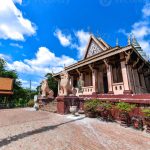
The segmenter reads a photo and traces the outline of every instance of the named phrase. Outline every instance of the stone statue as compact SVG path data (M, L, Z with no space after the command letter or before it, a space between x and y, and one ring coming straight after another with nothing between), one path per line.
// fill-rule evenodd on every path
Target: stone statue
M49 96L47 97L53 97L54 96L54 92L49 88L47 80L43 80L42 83L41 87L42 95L40 96L45 97Z
M84 82L82 78L82 76L80 76L77 84L79 91L79 93L83 93Z
M59 95L62 96L60 95L67 96L70 94L76 95L77 90L75 88L74 89L70 83L70 74L69 76L68 72L64 71L60 74L61 81L60 79L60 90Z

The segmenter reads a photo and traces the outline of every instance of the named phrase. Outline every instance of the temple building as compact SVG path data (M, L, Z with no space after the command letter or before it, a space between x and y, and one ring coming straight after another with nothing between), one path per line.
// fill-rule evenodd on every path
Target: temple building
M96 38L95 36L91 35L88 43L86 49L84 59L74 64L64 68L64 69L70 76L70 82L73 87L78 89L78 83L79 79L83 79L83 84L82 91L77 90L77 96L81 95L104 94L116 94L114 95L123 94L132 94L150 93L150 63L147 56L142 49L137 41L135 37L129 38L128 41L128 45L124 47L116 46L117 47L112 47L108 44L101 38ZM60 77L60 73L54 75L58 80ZM58 93L59 96L59 90Z

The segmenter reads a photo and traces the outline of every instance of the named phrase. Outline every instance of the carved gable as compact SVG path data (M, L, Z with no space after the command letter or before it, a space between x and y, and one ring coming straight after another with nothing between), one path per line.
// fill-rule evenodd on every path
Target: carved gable
M101 52L106 50L110 48L110 46L105 42L101 39L98 39L93 36L90 36L89 42L86 48L86 51L84 59L85 59L99 53L101 53Z
M87 57L93 56L94 55L103 51L102 48L101 48L92 40L88 49Z

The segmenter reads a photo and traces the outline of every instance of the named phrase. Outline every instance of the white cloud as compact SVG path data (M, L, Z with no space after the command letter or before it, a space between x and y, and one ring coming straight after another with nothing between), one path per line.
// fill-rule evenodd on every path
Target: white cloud
M82 30L78 30L80 31L75 32L75 34L77 38L79 43L76 47L79 51L79 55L78 56L79 58L83 58L83 57L85 53L86 47L89 40L90 35L89 32L85 32Z
M144 18L145 17L149 17L150 15L150 3L147 3L142 10Z
M14 3L17 3L22 4L22 0L13 0Z
M134 34L142 48L149 56L150 54L150 39L149 41L150 33L150 20L149 22L150 18L150 3L149 3L145 4L145 5L142 10L142 14L141 19L140 21L136 22L132 25L132 28L130 32L129 33L124 30L125 29L120 29L119 32L123 33L125 35L129 35L130 33Z
M62 32L60 29L57 29L54 33L54 34L59 40L62 46L67 47L67 46L71 48L74 48L78 50L78 57L79 59L83 58L83 57L85 53L85 49L89 39L90 35L89 33L84 31L85 30L79 30L74 32L74 37L73 37L70 35L72 34L66 35L63 33ZM73 39L77 39L78 42L73 42L72 38Z
M5 60L11 60L11 56L3 54L0 54L0 58L4 59Z
M35 58L31 59L32 60L26 59L23 61L15 61L12 63L8 63L8 68L14 70L15 70L20 73L30 74L39 76L41 77L48 73L54 71L52 72L56 72L54 73L61 71L63 68L65 63L66 66L72 64L76 62L73 58L63 55L60 57L55 56L55 54L51 52L48 48L44 47L40 47L36 54Z
M10 43L10 46L16 47L22 49L23 47L23 46L17 43Z
M32 22L29 20L23 17L22 12L16 7L14 3L18 3L21 4L22 2L22 0L0 0L0 38L3 39L21 40L24 40L25 38L25 36L30 36L35 34L36 33L36 29Z
M23 87L26 88L30 88L30 80L18 79L20 80L17 80L21 82ZM31 88L32 90L36 90L36 87L39 86L41 81L31 81Z
M71 35L67 35L63 34L61 30L60 29L56 29L56 32L55 30L54 34L58 39L60 42L62 46L66 47L70 45L71 43Z

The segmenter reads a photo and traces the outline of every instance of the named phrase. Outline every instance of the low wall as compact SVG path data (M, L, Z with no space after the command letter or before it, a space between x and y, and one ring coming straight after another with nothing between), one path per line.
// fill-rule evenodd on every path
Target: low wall
M127 94L123 95L118 95L102 94L96 94L94 95L84 95L80 96L80 109L81 107L84 111L84 103L86 100L95 99L99 99L101 101L108 101L115 105L115 103L122 102L124 102L134 104L136 105L136 108L132 109L134 110L130 112L130 116L139 116L143 117L143 112L142 114L141 108L146 107L150 107L150 94L136 94L136 95L131 94L125 95ZM118 110L114 108L113 110L112 108L112 113L113 117L117 120L119 120L119 110Z

